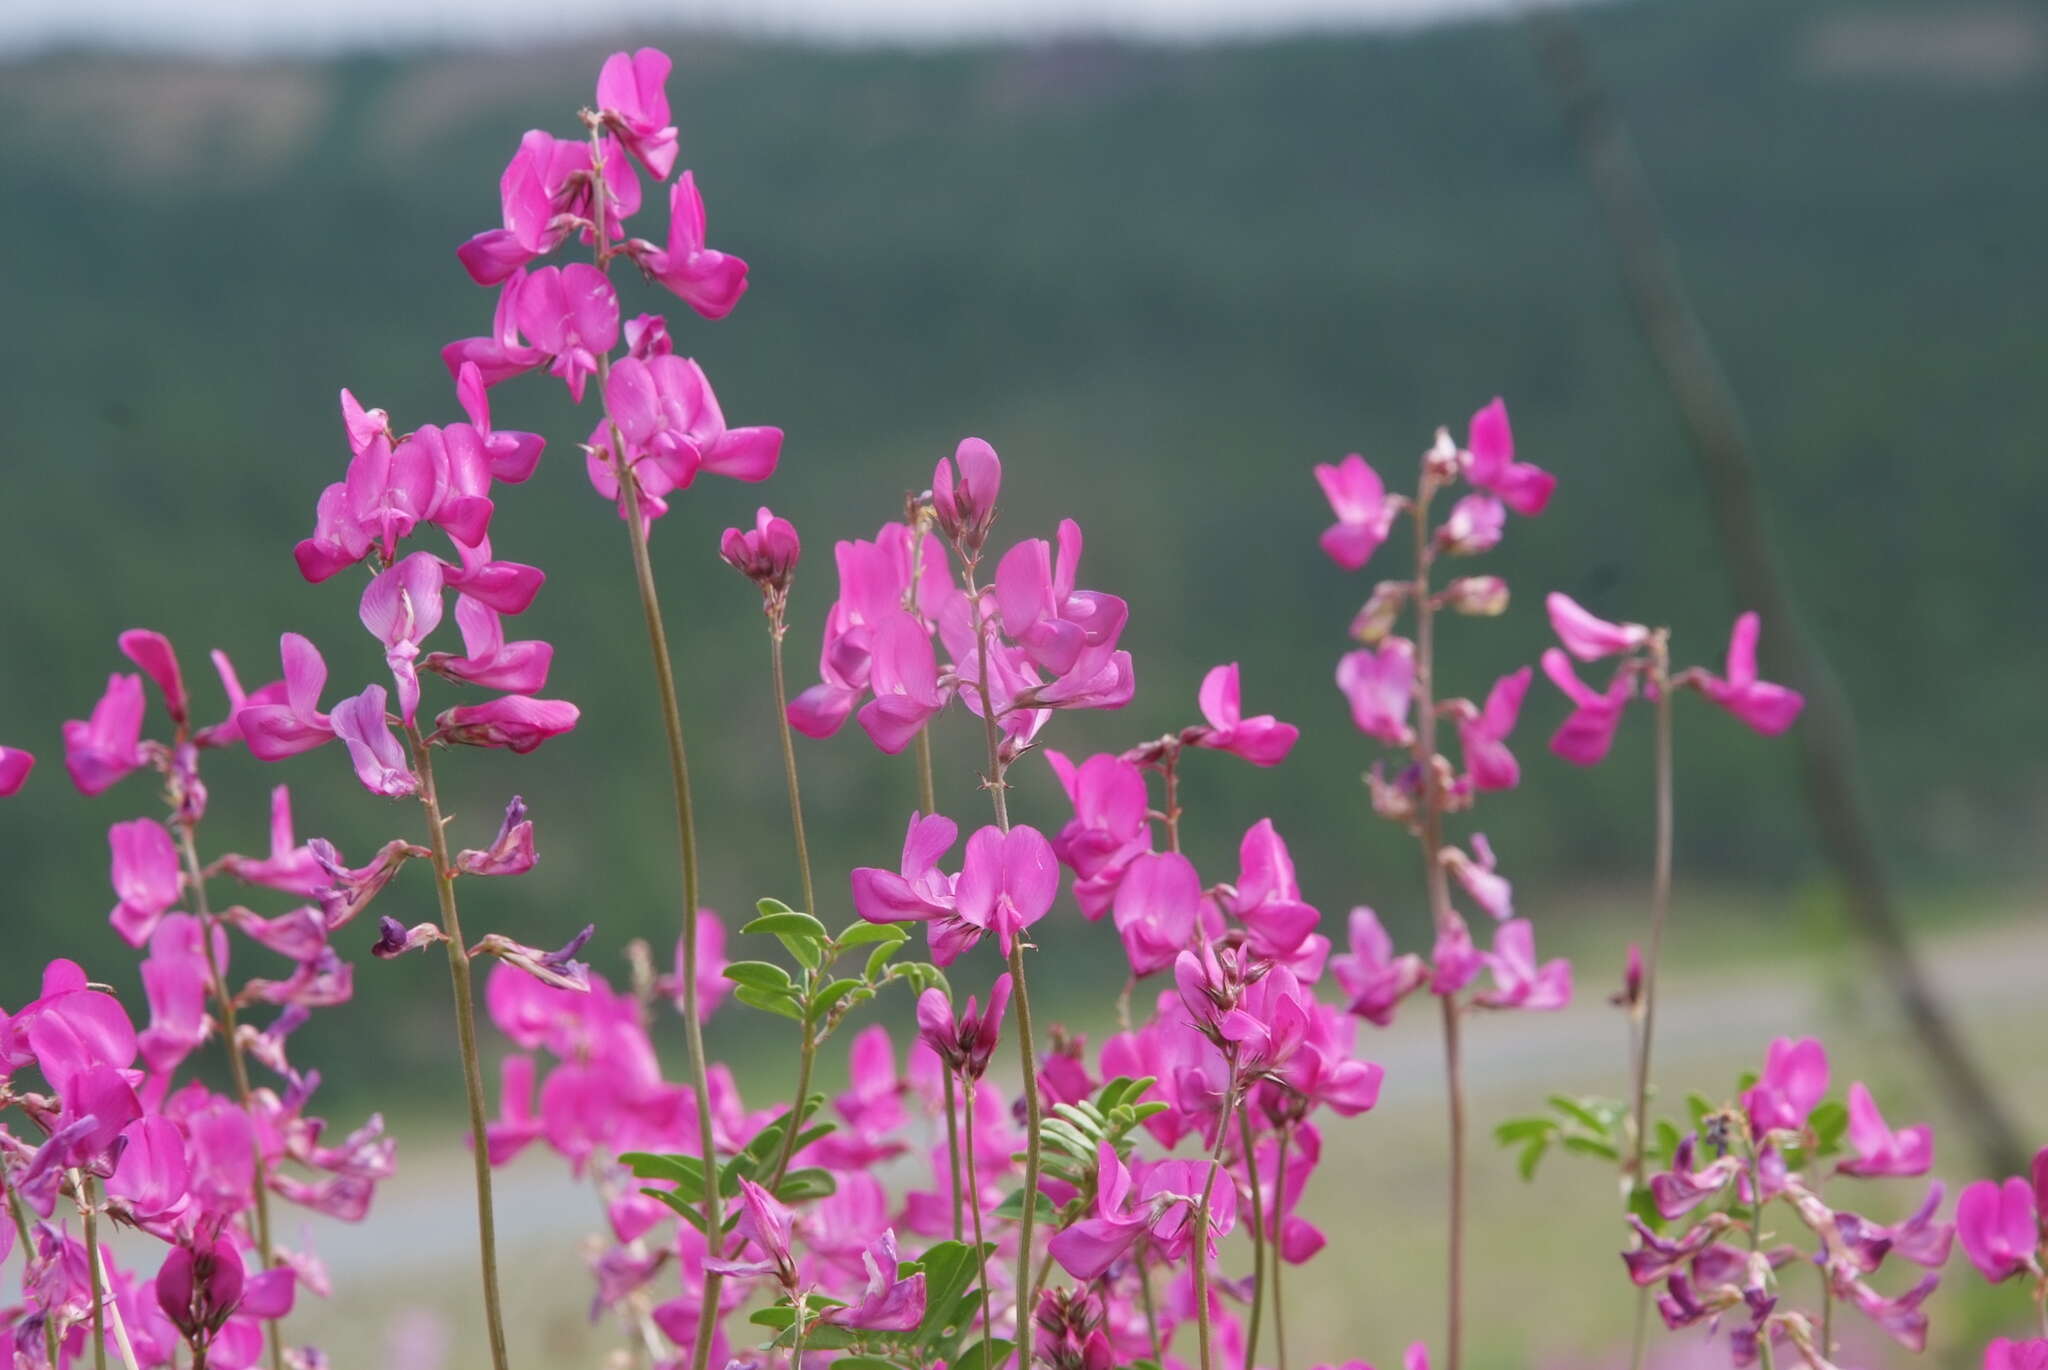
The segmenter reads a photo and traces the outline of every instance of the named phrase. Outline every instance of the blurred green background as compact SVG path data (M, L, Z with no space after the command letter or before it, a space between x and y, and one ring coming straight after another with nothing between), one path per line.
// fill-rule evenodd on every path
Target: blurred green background
M289 555L346 458L334 395L345 384L404 428L459 417L437 347L488 328L493 295L469 285L452 249L497 219L497 174L525 127L569 132L605 50L655 40L675 54L674 116L709 206L712 243L752 262L752 289L731 320L709 326L635 281L626 305L672 313L679 348L704 362L730 420L786 428L782 471L761 490L706 479L655 532L703 804L708 903L728 911L795 890L755 592L716 561L716 534L766 500L806 536L791 639L794 686L809 682L837 538L872 535L963 433L990 439L1006 459L1004 535L1044 534L1070 514L1092 535L1082 580L1128 598L1140 695L1126 712L1058 720L1048 740L1070 753L1120 746L1188 723L1207 666L1243 661L1247 707L1300 723L1305 745L1277 772L1197 759L1188 776L1189 844L1207 879L1230 878L1241 829L1269 813L1291 844L1309 897L1333 914L1366 899L1408 940L1425 924L1407 839L1373 825L1357 778L1373 753L1352 731L1330 672L1376 569L1347 577L1314 547L1327 515L1308 468L1358 449L1399 485L1435 429L1504 394L1523 455L1560 475L1557 499L1487 560L1518 592L1506 620L1452 625L1444 651L1448 688L1475 695L1547 644L1540 594L1562 588L1604 614L1673 625L1680 662L1717 665L1734 612L1692 457L1620 291L1610 246L1523 27L1509 22L1160 47L1097 39L905 51L634 32L611 42L234 64L63 50L0 65L0 582L0 740L42 756L32 789L0 811L6 898L0 1005L24 1000L52 954L132 987L132 959L107 926L105 824L156 808L144 778L88 802L63 782L58 726L91 708L129 625L169 632L207 716L219 708L204 650L227 648L250 684L273 677L278 633L307 631L349 691L381 672L347 584L303 585ZM1581 16L1666 211L1682 267L1749 414L1780 557L1861 727L1873 812L1919 928L1972 924L1983 959L2006 945L1982 932L2039 909L2048 767L2033 718L2048 674L2044 342L2048 24L2036 8L1634 0ZM469 891L467 921L545 945L594 920L593 961L615 973L627 939L672 937L675 901L667 789L622 529L586 484L575 443L591 423L549 378L498 387L495 420L551 438L537 479L500 492L495 547L551 575L518 632L557 644L551 693L583 706L583 726L529 758L463 754L444 767L462 843L481 846L513 791L532 803L544 861L531 876ZM1702 707L1681 710L1679 875L1706 926L1685 946L1710 967L1766 954L1855 998L1861 973L1799 799L1794 752ZM1542 747L1564 710L1539 679L1517 735L1526 784L1481 814L1542 940L1581 951L1582 998L1603 998L1648 865L1647 736L1633 726L1600 771L1573 771ZM430 1117L450 1084L439 967L362 963L354 1005L317 1014L294 1053L321 1066L338 1116L368 1097ZM418 817L360 792L333 750L271 768L237 755L212 762L208 850L261 850L267 785L292 782L300 827L359 856ZM821 886L842 906L848 866L893 863L914 781L854 730L801 751ZM1100 930L1041 939L1081 1022L1110 981ZM957 721L941 729L942 809L973 820L976 736ZM1041 763L1022 766L1019 817L1056 828L1064 806ZM1702 1045L1748 1063L1767 1032L1702 1019ZM378 910L414 922L432 903L417 871ZM1921 1089L1873 1020L1861 1051ZM751 1028L725 1018L713 1045L751 1051Z

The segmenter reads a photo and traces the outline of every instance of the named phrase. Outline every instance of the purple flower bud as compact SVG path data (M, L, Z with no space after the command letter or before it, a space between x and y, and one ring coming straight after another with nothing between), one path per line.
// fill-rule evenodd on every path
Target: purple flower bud
M942 531L968 558L979 554L995 518L1001 482L1001 463L995 450L985 441L971 436L960 441L952 458L939 460L933 475L932 504Z

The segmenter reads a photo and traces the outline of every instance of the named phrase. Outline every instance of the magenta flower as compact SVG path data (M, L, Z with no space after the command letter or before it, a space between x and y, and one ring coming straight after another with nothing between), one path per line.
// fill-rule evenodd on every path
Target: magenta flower
M1796 1130L1803 1127L1810 1113L1826 1093L1830 1071L1825 1049L1817 1039L1807 1038L1795 1040L1781 1037L1769 1044L1764 1071L1742 1100L1757 1134L1775 1130Z
M1062 678L1112 652L1129 614L1124 600L1110 594L1074 589L1083 545L1082 531L1071 518L1059 524L1057 559L1045 539L1028 539L1016 545L1000 560L995 577L995 596L1004 632L1016 642L1035 665ZM1083 652L1096 649L1084 663Z
M1540 660L1545 673L1575 707L1550 741L1551 750L1561 758L1584 767L1599 763L1610 750L1623 710L1633 693L1634 678L1627 669L1617 671L1605 693L1592 690L1580 680L1563 651L1548 648Z
M1498 680L1489 693L1485 706L1474 714L1468 707L1458 718L1458 729L1467 769L1476 790L1511 790L1520 782L1519 764L1505 743L1514 728L1534 672L1526 666Z
M599 359L617 344L621 313L617 295L603 273L590 264L574 263L563 267L542 267L530 272L517 292L516 315L519 331L550 359L549 371L564 380L574 401L581 403L587 378L596 372Z
M1135 763L1113 754L1096 754L1076 767L1064 754L1047 749L1046 756L1076 812L1053 840L1054 853L1075 872L1074 895L1085 917L1095 921L1112 907L1116 891L1132 860L1152 848L1148 792L1143 772Z
M1484 834L1474 833L1471 839L1473 857L1454 847L1446 848L1442 856L1445 865L1471 898L1486 912L1497 920L1512 918L1512 885L1498 871L1494 852Z
M1703 671L1697 677L1702 694L1762 735L1774 736L1788 729L1803 709L1804 695L1787 687L1760 680L1756 672L1756 648L1761 622L1755 612L1745 612L1735 621L1727 654L1725 679Z
M673 168L678 149L678 131L670 122L670 109L664 86L673 66L668 56L656 48L643 47L629 55L622 51L610 55L601 68L596 87L596 102L607 126L656 181L665 180Z
M431 554L416 551L374 576L360 600L359 617L370 634L384 643L386 661L396 684L402 721L409 726L416 722L420 690L416 667L421 642L439 625L443 612L443 578L441 562Z
M552 645L542 640L506 641L500 612L467 595L457 595L454 616L464 644L464 653L434 652L419 658L419 665L454 682L517 693L530 693L544 688L552 662Z
M1001 1025L1011 991L1011 976L1006 973L999 975L990 988L986 1012L980 1011L975 996L970 996L956 1019L945 992L933 986L919 997L916 1012L920 1036L947 1068L973 1081L982 1078L999 1041Z
M481 284L503 282L494 310L492 335L458 340L443 346L441 356L452 378L458 376L465 365L474 365L486 386L494 385L533 368L547 360L546 353L522 340L519 319L519 298L529 276L523 268L531 253L497 272L501 262L492 261L493 275L486 280L471 266L472 276ZM536 130L527 136L556 142L546 134ZM481 235L473 243L492 235Z
M1202 898L1201 880L1193 864L1184 855L1169 852L1140 854L1131 860L1116 891L1113 905L1115 926L1122 939L1134 978L1142 978L1169 967L1195 936Z
M1371 907L1353 907L1349 917L1349 952L1332 958L1330 969L1349 999L1349 1011L1380 1027L1389 1026L1400 1001L1428 980L1428 970L1418 955L1394 956L1392 940Z
M938 667L932 643L924 628L906 612L898 610L874 622L871 635L870 684L875 696L860 709L857 720L878 748L886 754L899 754L934 715L942 710L947 699L939 684Z
M120 1156L106 1186L109 1197L122 1205L136 1222L157 1229L175 1219L189 1206L189 1170L183 1132L173 1120L153 1113L137 1119L123 1131Z
M499 830L488 849L466 849L457 854L456 867L465 874L484 876L502 876L523 874L532 869L537 859L534 843L533 826L522 798L515 796L508 804Z
M1355 725L1366 734L1392 747L1407 747L1413 739L1407 722L1414 685L1414 644L1403 638L1389 637L1376 650L1364 649L1348 652L1338 661L1336 682L1349 701Z
M567 701L537 699L514 694L480 704L453 707L436 716L434 740L454 744L506 749L521 754L531 752L544 742L574 729L581 715L577 706Z
M885 524L873 540L845 540L834 545L840 595L828 614L820 654L821 683L805 690L790 704L788 716L793 727L811 738L832 736L857 707L868 690L874 625L903 609L907 596L913 595L917 610L928 622L939 617L948 605L965 599L952 585L946 557L937 545L928 541L917 555L913 551L911 530L902 523Z
M1001 484L1001 462L994 448L981 438L969 437L960 440L951 459L941 458L935 467L932 485L932 506L942 533L968 556L977 556L994 521Z
M801 554L801 542L796 529L789 520L776 516L765 505L757 510L755 527L751 530L727 528L721 537L720 556L726 563L759 585L765 593L787 593Z
M982 935L993 935L1005 957L1023 932L1048 912L1059 890L1059 869L1048 841L1036 828L1019 824L1006 832L992 825L981 828L967 842L963 867L954 889L956 918L969 930L960 950ZM953 958L940 959L936 944L934 959L943 965Z
M318 649L307 639L295 633L285 633L279 641L284 674L282 682L284 702L258 701L254 694L234 718L253 756L273 762L319 746L336 736L332 719L317 708L328 670Z
M874 868L855 868L851 874L851 893L856 912L869 922L927 921L952 915L955 906L953 880L937 869L938 860L951 848L958 834L955 823L941 815L912 815L907 829L898 873Z
M167 710L174 724L183 727L189 720L189 703L173 646L163 634L146 629L130 629L119 635L117 642L120 650L157 685L164 698Z
M140 740L144 704L141 677L114 673L109 678L106 691L95 705L88 721L70 720L62 725L66 767L80 793L96 797L144 763Z
M0 798L11 797L20 791L34 767L36 759L30 752L17 748L0 746Z
M1348 1118L1375 1108L1385 1072L1379 1064L1355 1059L1355 1022L1340 1010L1306 999L1307 1029L1300 1047L1280 1071L1285 1090L1268 1083L1261 1086L1270 1114L1274 1098L1285 1100L1277 1115L1305 1117L1312 1108L1325 1107ZM1299 1181L1290 1174L1290 1189L1297 1189ZM1306 1180L1306 1166L1300 1179Z
M1320 913L1303 900L1290 853L1268 817L1248 828L1239 847L1240 872L1237 883L1223 892L1224 908L1246 925L1252 950L1263 957L1284 958L1298 949L1320 921Z
M271 795L270 849L268 857L254 858L232 853L225 855L216 863L222 871L245 883L303 896L313 896L330 883L309 845L296 843L289 790L284 784L273 787Z
M1197 698L1208 727L1190 729L1186 741L1192 746L1229 752L1258 766L1275 766L1285 759L1300 734L1296 726L1280 722L1269 714L1246 719L1242 716L1239 665L1234 662L1212 668L1205 677Z
M2048 1370L2048 1339L2032 1339L2019 1343L2003 1337L1993 1339L1985 1348L1983 1370Z
M1569 597L1559 592L1550 592L1545 602L1552 628L1567 651L1582 661L1590 662L1606 656L1634 651L1646 645L1651 632L1645 625L1612 623L1593 615Z
M182 882L179 857L170 834L159 822L146 817L113 824L107 832L112 857L110 878L118 900L108 920L131 947L140 947L147 943L160 918L180 897Z
M1525 919L1509 919L1496 930L1494 950L1484 956L1495 987L1475 996L1474 1002L1483 1007L1499 1009L1558 1010L1569 1005L1572 989L1571 966L1563 957L1538 965L1534 953L1532 925Z
M380 685L371 684L359 695L339 702L332 714L334 734L345 743L359 779L370 792L393 798L409 795L418 789L418 780L412 771L403 746L394 735L386 712L387 691Z
M170 914L159 922L149 940L149 953L139 969L151 1015L150 1024L136 1037L141 1056L153 1072L165 1077L211 1034L208 999L213 971L198 920L187 914ZM215 962L225 976L227 961L226 934L215 932Z
M747 288L748 263L738 257L709 248L706 244L707 223L704 205L692 172L686 170L670 188L670 226L665 249L637 239L628 247L648 275L661 283L703 317L715 321L730 313Z
M850 1305L830 1307L819 1316L819 1322L857 1329L885 1331L906 1331L918 1328L926 1312L926 1277L921 1270L905 1278L898 1278L900 1261L893 1229L887 1229L860 1255L867 1279L858 1299Z
M769 427L728 429L704 371L693 361L668 353L642 361L627 356L612 367L605 391L606 403L627 445L627 459L635 464L643 487L657 499L676 489L687 488L701 471L754 483L767 479L775 470L782 441L781 429ZM615 483L607 477L599 491L616 498ZM598 481L598 464L593 457L593 483Z
M1391 524L1405 503L1400 497L1388 498L1377 472L1356 452L1335 465L1319 464L1313 470L1338 521L1321 534L1319 544L1333 561L1345 570L1359 570L1388 536Z
M1498 496L1509 508L1526 517L1542 513L1555 489L1556 477L1534 465L1515 462L1513 440L1506 406L1498 396L1474 414L1469 424L1465 472L1472 485Z
M1453 995L1470 983L1484 965L1484 958L1473 943L1469 929L1461 917L1454 911L1438 929L1431 953L1430 992L1443 997Z
M1150 1211L1129 1206L1133 1178L1111 1144L1105 1141L1099 1144L1094 1216L1082 1219L1051 1237L1048 1250L1068 1274L1081 1281L1100 1279L1152 1223Z
M2024 1270L2039 1275L2038 1250L2041 1243L2039 1208L2034 1188L2026 1180L2015 1177L2000 1183L1984 1179L1967 1186L1960 1196L1956 1212L1956 1235L1970 1260L1988 1282L1998 1283Z
M1444 522L1436 531L1435 537L1438 548L1450 556L1469 556L1482 554L1496 547L1504 534L1506 511L1501 501L1488 495L1472 494L1459 499Z
M736 1227L736 1233L754 1248L754 1260L706 1260L707 1268L730 1275L745 1276L770 1275L793 1293L797 1285L797 1273L790 1247L794 1226L794 1214L765 1189L743 1176L740 1180L740 1214Z
M1848 1091L1848 1139L1857 1157L1838 1166L1839 1173L1870 1177L1883 1176L1909 1177L1925 1174L1931 1165L1933 1144L1931 1127L1923 1124L1892 1132L1864 1084L1855 1081Z
M453 464L474 463L486 470L492 479L514 484L522 483L533 475L545 446L545 439L537 434L513 431L497 431L492 428L486 384L477 365L466 361L457 368L456 385L458 400L469 419L469 424L450 424L443 433ZM473 456L467 451L473 443L478 452Z

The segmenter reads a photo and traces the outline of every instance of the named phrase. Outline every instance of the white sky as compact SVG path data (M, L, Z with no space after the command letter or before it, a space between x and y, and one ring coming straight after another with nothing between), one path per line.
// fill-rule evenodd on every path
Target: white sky
M617 34L629 29L704 27L832 41L929 43L965 39L1093 32L1184 40L1313 29L1405 26L1511 9L1518 0L0 0L0 54L33 51L58 44L231 55L436 43L516 43L541 37Z

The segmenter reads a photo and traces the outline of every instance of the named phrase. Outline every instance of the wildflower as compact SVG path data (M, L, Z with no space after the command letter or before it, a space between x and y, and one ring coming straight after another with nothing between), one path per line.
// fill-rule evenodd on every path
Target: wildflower
M767 595L786 595L801 553L801 543L794 525L763 507L758 508L754 530L746 531L736 528L726 528L720 543L720 555L726 563L759 585Z
M993 935L1005 957L1024 931L1045 915L1057 895L1059 883L1058 867L1047 839L1035 828L1019 824L1006 832L992 825L979 829L967 842L962 870L954 889L956 917L973 932L966 937L967 945L980 935Z
M1428 979L1428 970L1418 955L1393 956L1391 939L1372 908L1361 906L1352 909L1349 916L1349 952L1331 959L1331 970L1349 998L1349 1011L1382 1028L1390 1024L1399 1001L1418 988Z
M1336 465L1318 464L1314 473L1338 521L1320 535L1319 544L1334 563L1347 570L1360 570L1387 537L1393 520L1406 504L1400 497L1388 498L1380 477L1361 455L1353 453Z
M108 830L108 839L112 854L111 879L118 901L108 918L117 931L133 948L145 945L163 914L177 901L183 886L178 854L169 832L158 822L147 817L114 824Z
M1804 697L1793 689L1758 679L1756 672L1756 647L1761 623L1754 611L1739 615L1733 628L1727 654L1725 678L1702 671L1697 673L1698 687L1709 700L1723 708L1760 734L1773 737L1789 728L1803 709Z
M1757 1136L1773 1130L1796 1130L1802 1128L1812 1110L1826 1093L1829 1071L1826 1051L1818 1040L1777 1038L1770 1044L1763 1073L1742 1099Z
M1195 933L1202 897L1200 878L1194 866L1183 854L1171 853L1145 853L1132 858L1117 889L1113 905L1115 926L1123 941L1133 977L1142 978L1170 966Z
M1212 668L1205 677L1199 693L1199 704L1208 727L1189 730L1187 745L1231 753L1258 766L1274 766L1285 759L1300 734L1296 726L1279 722L1270 714L1244 718L1241 711L1239 665L1234 662Z
M1596 765L1609 752L1625 706L1633 692L1633 676L1625 669L1617 671L1605 693L1592 690L1579 679L1564 652L1554 648L1545 650L1540 661L1545 673L1575 707L1549 742L1554 754L1577 765Z
M970 996L956 1019L944 992L936 987L928 989L919 997L916 1010L920 1037L948 1068L973 1081L982 1078L996 1047L1011 990L1011 976L1005 972L997 977L990 989L985 1013L979 1009L975 996Z
M1458 717L1458 730L1466 767L1476 790L1511 790L1519 783L1520 768L1505 742L1514 729L1533 674L1527 666L1499 679L1492 688L1482 709L1473 712L1468 705Z
M932 489L932 507L942 533L959 549L964 558L977 558L995 518L1001 485L1001 462L994 448L982 439L969 437L961 439L951 459L941 458L934 470Z
M2038 1249L2042 1241L2036 1191L2026 1180L2014 1177L2000 1183L1984 1179L1967 1186L1961 1194L1956 1211L1956 1235L1969 1258L1986 1280L1997 1283L2025 1270L2039 1276Z
M36 759L32 754L22 749L4 746L0 746L0 798L11 797L20 791L34 767Z
M514 693L482 704L452 707L435 718L436 731L430 740L455 744L508 749L521 755L532 751L546 741L575 729L581 710L567 701L536 699Z
M1865 1176L1916 1176L1925 1174L1932 1162L1932 1129L1927 1124L1917 1125L1894 1133L1886 1123L1865 1085L1857 1081L1848 1090L1848 1140L1857 1156L1837 1166L1841 1174Z
M1390 637L1376 650L1357 650L1344 654L1337 667L1337 684L1349 701L1355 725L1364 733L1392 747L1407 747L1413 739L1407 722L1414 684L1414 645L1404 638Z
M1571 968L1568 960L1557 958L1538 966L1535 959L1532 927L1526 919L1509 919L1496 930L1494 950L1484 956L1496 988L1477 995L1474 1002L1485 1008L1516 1008L1540 1011L1562 1009L1569 1003L1571 992Z
M97 796L144 763L140 740L144 704L140 676L113 674L87 721L68 721L62 726L66 767L76 787L85 795Z
M1634 651L1647 645L1651 631L1644 625L1629 623L1613 623L1595 616L1569 597L1559 592L1551 592L1546 598L1546 608L1553 630L1566 650L1581 661L1589 662L1611 655Z
M1474 486L1498 496L1513 511L1526 517L1542 514L1554 490L1557 477L1535 466L1515 461L1513 440L1506 407L1498 396L1470 419L1464 462L1465 475Z

